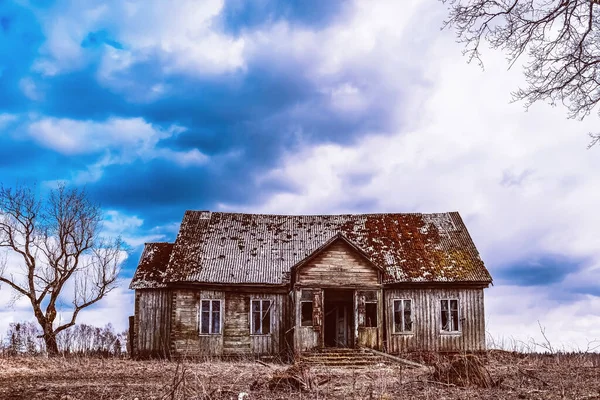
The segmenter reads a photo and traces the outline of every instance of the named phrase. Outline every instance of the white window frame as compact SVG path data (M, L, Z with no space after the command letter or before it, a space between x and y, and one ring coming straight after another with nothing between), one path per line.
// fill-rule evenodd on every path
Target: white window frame
M204 298L200 300L198 310L198 329L199 335L204 336L221 335L223 328L223 299L210 299ZM203 327L202 322L202 304L205 300L209 302L209 324L208 333L203 333L202 330ZM214 332L213 325L213 320L212 315L214 311L213 306L215 302L219 302L218 310L219 312L219 332Z
M414 320L413 316L414 312L414 303L413 299L405 298L397 298L393 299L392 306L392 314L393 334L412 334L414 331ZM407 301L411 303L410 315L411 329L409 330L404 330L405 323L404 316L404 302L408 302ZM395 306L396 302L401 302L402 306L401 310L402 320L401 322L402 330L398 331L396 329L395 316L396 310Z
M250 334L255 336L270 335L273 331L273 307L274 301L270 298L252 298L250 301ZM254 317L253 302L257 301L260 302L260 316L263 312L263 302L269 301L269 305L266 311L269 311L269 333L262 333L262 322L260 328L260 333L256 333L254 325Z
M460 298L444 298L446 299L441 299L440 303L440 323L442 324L440 328L442 334L456 334L461 332L461 321L460 302ZM443 325L443 320L442 315L443 311L441 303L445 301L449 303L447 305L448 307L449 329L445 329ZM457 319L456 317L457 325L455 328L453 325L452 311L451 304L452 301L456 301L456 311Z

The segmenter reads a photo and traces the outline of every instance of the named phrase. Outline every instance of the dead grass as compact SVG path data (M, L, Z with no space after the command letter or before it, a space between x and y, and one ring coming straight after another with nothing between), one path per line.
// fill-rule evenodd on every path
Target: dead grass
M199 362L135 361L124 359L70 358L51 359L30 357L0 358L0 399L238 399L240 393L247 393L246 399L516 399L561 399L600 400L600 353L581 353L548 355L515 353L503 351L490 351L476 360L495 384L485 388L469 384L461 386L448 380L444 382L436 371L452 364L453 360L435 355L427 356L430 369L408 369L402 366L379 366L366 369L305 367L289 370L289 365L273 364L266 366L250 361L207 361ZM301 383L284 379L290 375L300 377Z

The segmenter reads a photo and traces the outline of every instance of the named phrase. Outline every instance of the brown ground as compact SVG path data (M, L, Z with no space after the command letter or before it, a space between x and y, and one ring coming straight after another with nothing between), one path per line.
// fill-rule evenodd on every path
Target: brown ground
M134 361L123 359L69 358L50 359L29 357L0 358L0 399L237 399L241 392L248 393L247 400L258 399L472 399L573 399L600 400L600 354L580 354L553 356L525 355L492 350L483 362L495 386L491 388L461 387L434 381L433 368L409 369L398 366L382 366L360 369L341 368L337 369L312 367L304 371L304 379L319 383L311 389L302 391L285 385L275 390L269 389L270 377L281 374L288 366L279 364L262 365L251 361L223 362L198 362ZM433 357L428 360L430 365L444 365L444 361Z

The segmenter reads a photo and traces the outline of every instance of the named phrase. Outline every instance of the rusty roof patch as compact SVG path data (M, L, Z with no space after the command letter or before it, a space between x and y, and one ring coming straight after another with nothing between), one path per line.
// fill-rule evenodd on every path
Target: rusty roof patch
M151 287L149 279L155 278L158 285L180 282L260 284L285 284L289 282L291 268L338 235L342 235L353 244L376 266L384 270L384 283L411 282L491 282L491 277L483 264L462 220L457 212L434 214L367 214L286 216L282 215L245 214L197 211L186 211L177 238L171 248L168 264L160 264L161 271L149 272L150 264L143 255L131 288ZM165 248L162 257L168 253Z

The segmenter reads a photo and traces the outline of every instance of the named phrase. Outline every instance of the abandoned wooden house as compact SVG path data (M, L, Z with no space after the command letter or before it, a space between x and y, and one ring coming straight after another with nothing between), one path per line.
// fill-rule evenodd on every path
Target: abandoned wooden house
M455 212L435 214L385 214L298 216L245 214L201 211L186 211L175 243L147 243L130 286L135 292L135 311L133 319L133 353L138 356L213 356L246 354L267 355L299 353L325 347L368 347L393 354L414 351L479 351L485 349L484 290L492 281L459 214Z

